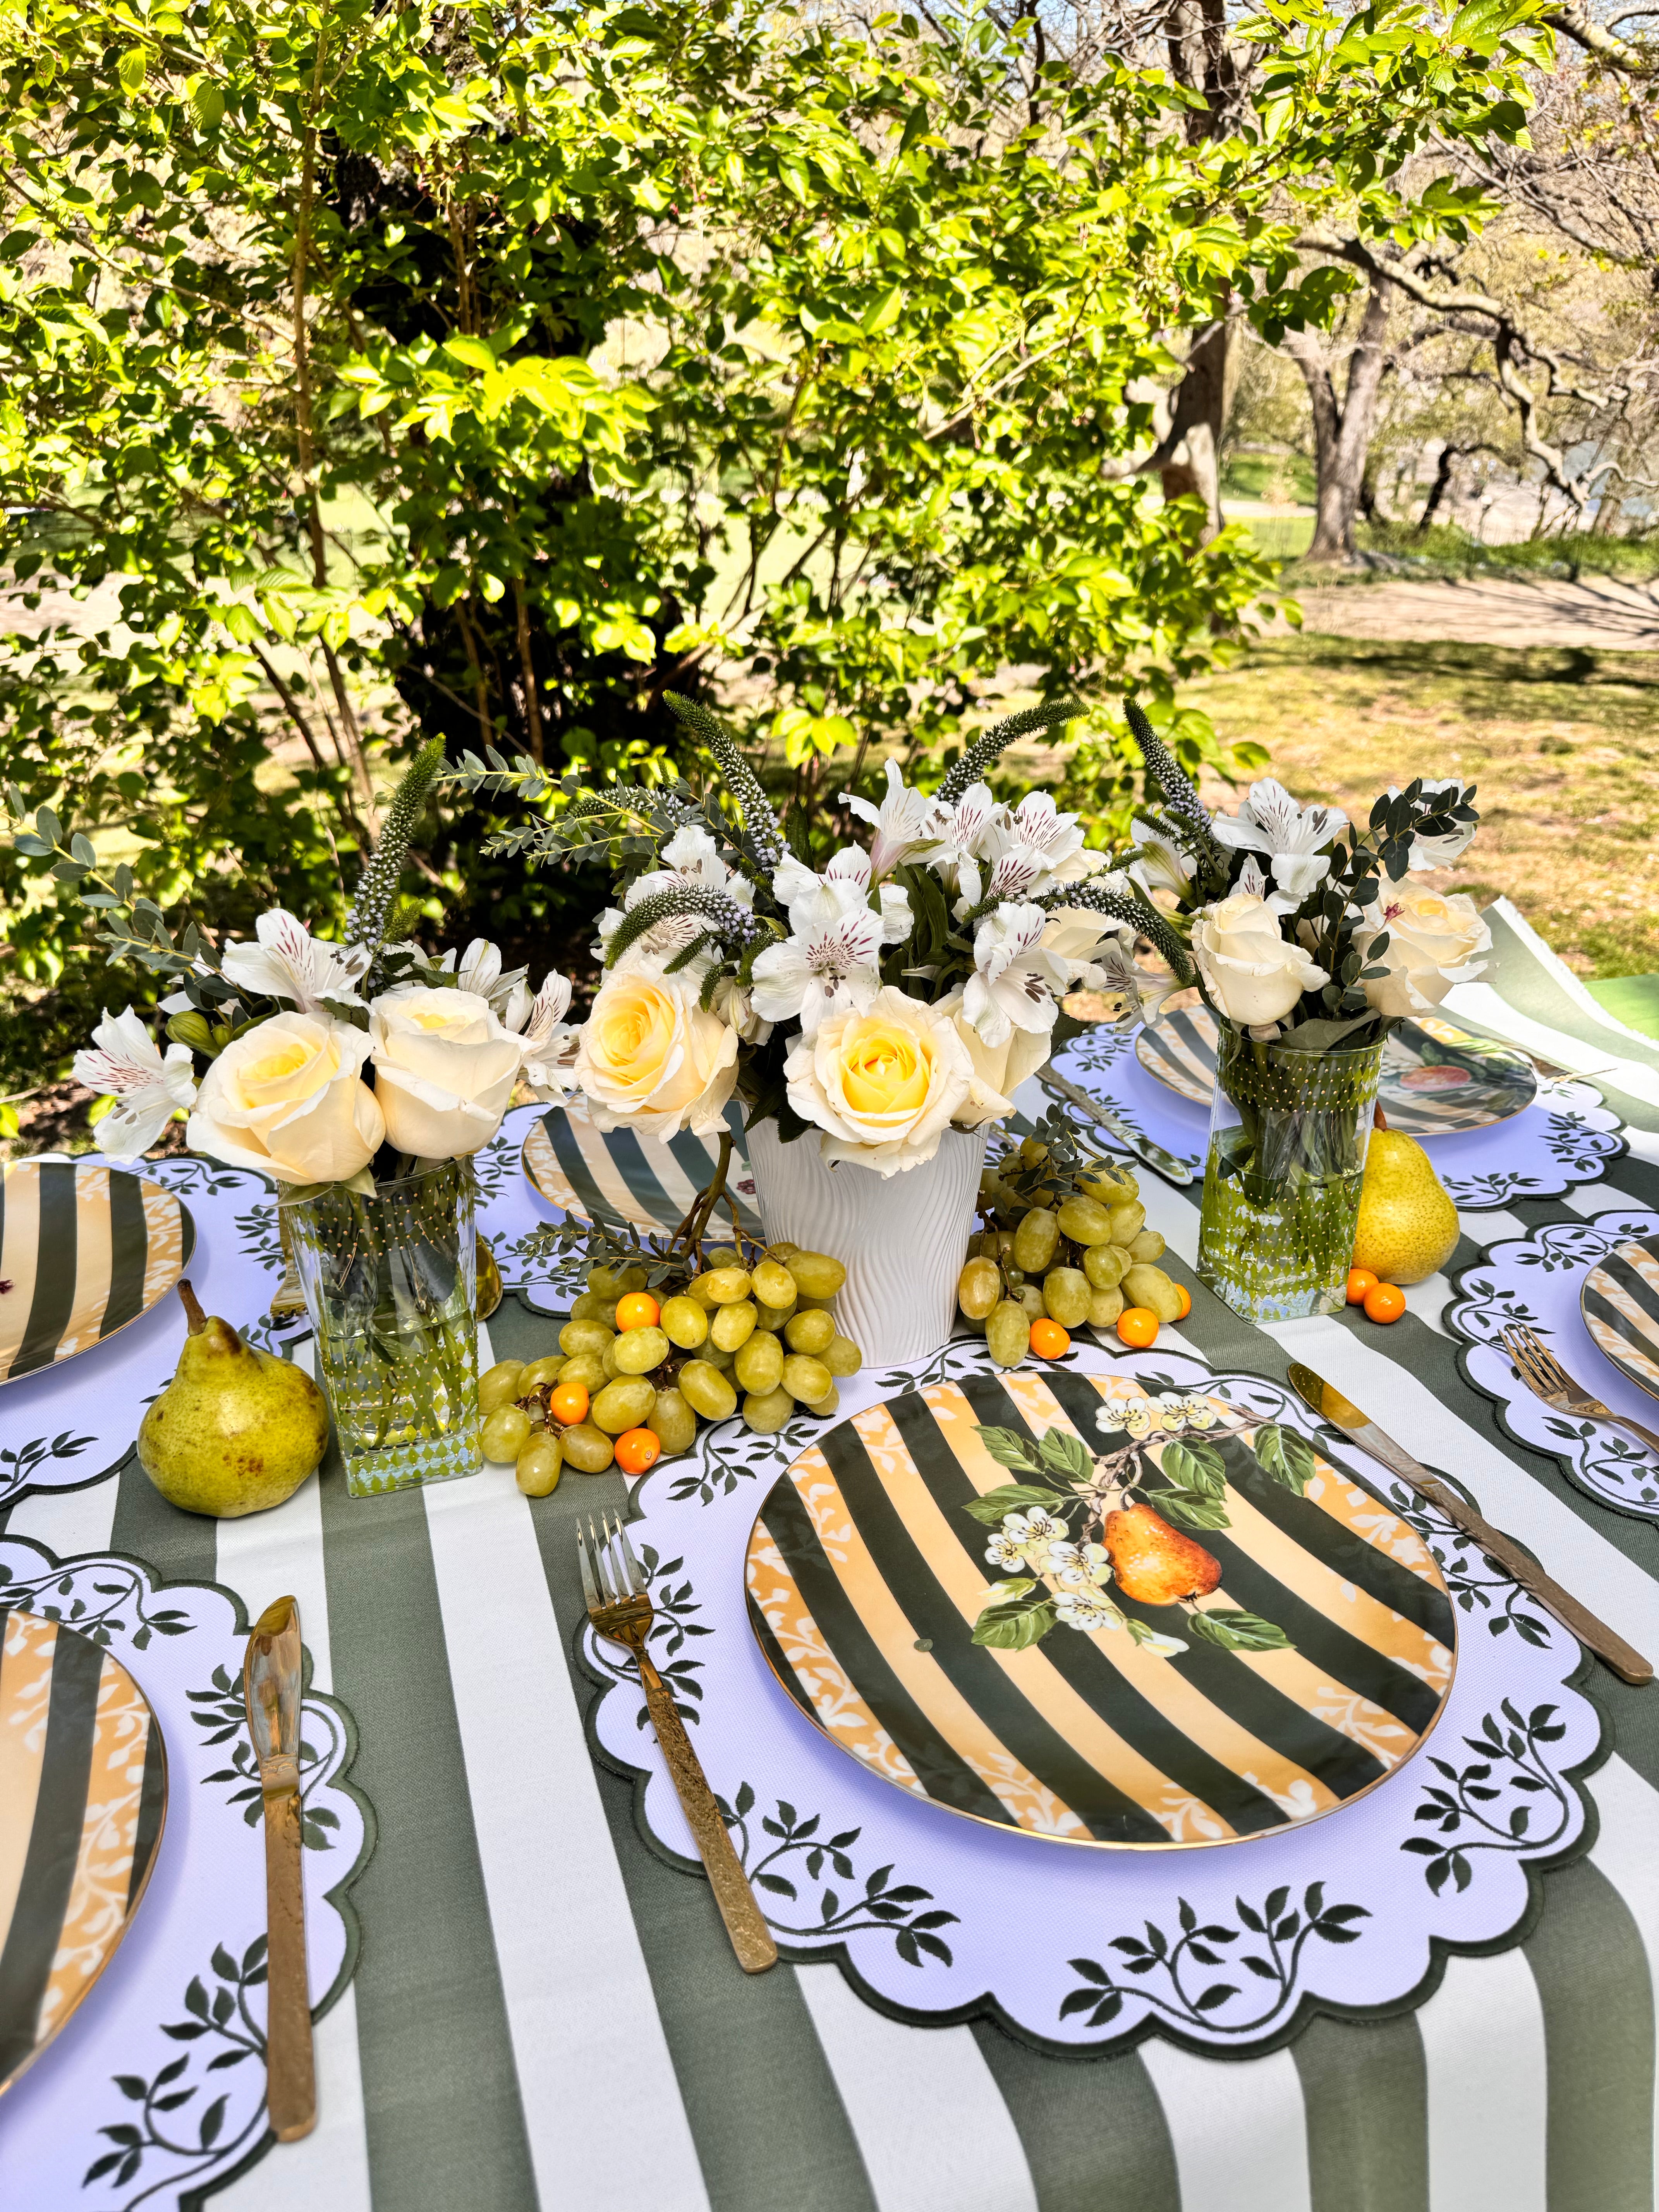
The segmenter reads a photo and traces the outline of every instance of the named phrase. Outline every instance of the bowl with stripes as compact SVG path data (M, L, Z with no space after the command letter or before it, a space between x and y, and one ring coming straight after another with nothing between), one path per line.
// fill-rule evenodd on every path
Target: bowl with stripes
M526 1175L540 1196L563 1212L607 1228L648 1237L671 1237L715 1170L721 1143L718 1133L702 1138L685 1131L665 1141L643 1137L625 1127L602 1133L577 1104L553 1108L532 1125L522 1140L521 1157ZM745 1234L763 1237L746 1146L742 1108L734 1103L727 1109L726 1125L734 1140L726 1186Z
M97 1161L43 1160L14 1162L0 1169L0 1382L15 1381L94 1350L151 1310L177 1284L195 1243L194 1223L178 1196L160 1184Z
M1580 1310L1587 1329L1598 1347L1627 1379L1652 1397L1659 1398L1659 1238L1621 1243L1587 1273L1580 1287Z

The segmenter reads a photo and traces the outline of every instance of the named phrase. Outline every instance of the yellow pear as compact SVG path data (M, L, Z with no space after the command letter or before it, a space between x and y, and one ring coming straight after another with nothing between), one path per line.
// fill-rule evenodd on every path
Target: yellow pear
M1372 1133L1364 1174L1352 1265L1369 1270L1383 1281L1401 1285L1415 1284L1435 1273L1450 1256L1460 1234L1457 1213L1421 1146L1403 1133L1379 1127Z
M330 1434L326 1397L303 1369L246 1344L226 1321L205 1316L188 1282L177 1285L191 1324L173 1379L144 1413L138 1440L139 1461L155 1488L176 1507L214 1517L235 1517L275 1506L287 1499L321 1461Z

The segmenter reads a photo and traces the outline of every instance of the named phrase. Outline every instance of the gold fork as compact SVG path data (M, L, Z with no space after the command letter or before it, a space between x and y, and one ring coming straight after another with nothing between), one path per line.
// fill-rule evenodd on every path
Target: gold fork
M1511 1323L1504 1327L1500 1336L1522 1378L1536 1395L1556 1410L1588 1419L1611 1422L1630 1431L1651 1449L1659 1453L1659 1435L1629 1417L1613 1412L1569 1376L1553 1351L1528 1327Z
M652 1722L739 1963L750 1973L762 1972L775 1963L779 1954L696 1752L691 1746L668 1686L648 1655L647 1644L653 1613L644 1575L622 1523L605 1515L597 1530L590 1515L586 1531L578 1524L578 1550L587 1610L597 1633L627 1647L636 1661Z

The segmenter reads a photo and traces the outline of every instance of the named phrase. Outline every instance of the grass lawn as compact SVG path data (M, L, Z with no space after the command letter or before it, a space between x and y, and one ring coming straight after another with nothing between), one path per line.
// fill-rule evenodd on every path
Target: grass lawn
M1481 832L1449 885L1485 902L1506 894L1571 967L1589 976L1659 971L1659 654L1554 647L1514 650L1484 645L1352 640L1307 635L1262 641L1226 670L1182 688L1182 699L1206 708L1225 738L1255 738L1273 753L1273 772L1304 800L1320 798L1360 814L1389 783L1455 775L1478 784Z

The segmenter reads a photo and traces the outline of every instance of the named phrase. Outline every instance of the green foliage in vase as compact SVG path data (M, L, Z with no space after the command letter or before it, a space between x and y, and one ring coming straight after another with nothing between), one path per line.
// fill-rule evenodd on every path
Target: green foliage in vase
M277 903L336 932L376 823L378 750L494 748L587 778L661 784L682 754L664 692L740 696L765 778L793 783L806 817L893 743L944 749L972 716L975 683L1020 665L1047 698L1137 678L1157 714L1262 597L1271 570L1234 531L1202 546L1192 505L1160 506L1138 472L1183 339L1240 302L1267 334L1330 312L1341 273L1297 274L1295 236L1329 211L1382 241L1407 219L1460 235L1480 211L1463 193L1407 204L1400 165L1429 139L1517 136L1536 0L1490 0L1446 21L1409 0L1348 14L1301 0L1252 31L1268 100L1261 128L1188 143L1189 94L1109 59L1087 80L1049 59L1030 19L1006 27L978 8L859 23L794 4L367 6L297 0L6 0L0 30L11 154L0 192L0 462L21 628L0 630L0 744L23 801L98 839L106 865L137 857L157 898L218 932ZM563 889L482 856L489 809L455 787L411 847L425 898L473 901L513 951L560 950ZM62 998L6 1047L12 1071L48 1066L98 996L35 854L0 854L13 993ZM1133 748L1109 738L1084 759L1088 790L1121 811ZM1192 712L1176 720L1183 763L1232 764Z

